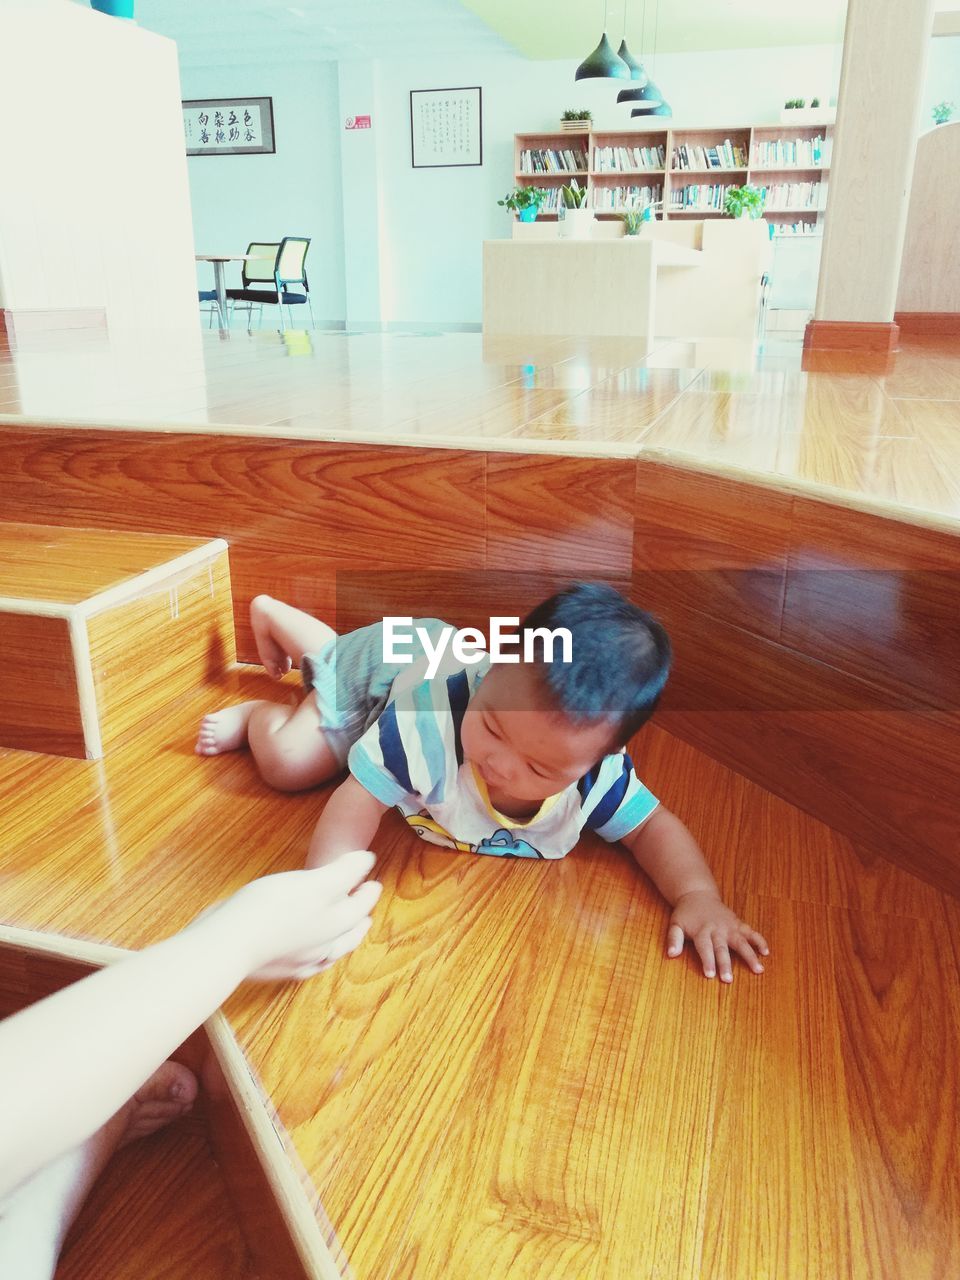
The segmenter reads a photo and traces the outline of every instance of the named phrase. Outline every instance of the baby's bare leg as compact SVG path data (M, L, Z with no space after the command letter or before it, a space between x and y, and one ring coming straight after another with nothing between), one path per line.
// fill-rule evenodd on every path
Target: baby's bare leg
M170 1061L162 1065L130 1101L88 1140L39 1171L0 1202L0 1275L14 1280L47 1280L54 1275L59 1254L69 1229L92 1186L117 1147L152 1132L190 1109L198 1088L194 1074L180 1064Z
M265 595L259 595L251 602L250 613L251 622L261 663L274 678L279 678L291 669L291 665L299 667L304 653L316 652L336 637L336 632L326 624L295 608Z
M262 777L270 786L283 791L297 791L314 787L340 773L343 767L339 758L331 748L323 730L315 695L312 691L297 708L266 702L255 703L248 724L248 739L250 748Z

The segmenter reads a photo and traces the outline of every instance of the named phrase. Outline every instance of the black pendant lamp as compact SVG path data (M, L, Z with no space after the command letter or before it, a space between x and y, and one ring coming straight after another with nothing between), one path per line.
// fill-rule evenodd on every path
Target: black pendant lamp
M606 32L607 18L607 0L604 2L604 29L600 42L596 48L578 67L575 73L575 81L590 78L608 78L629 79L631 75L631 68L614 50L608 39Z
M642 64L631 58L640 73L633 76L637 83L621 90L617 97L618 104L635 104L630 117L638 117L654 115L672 115L672 111L666 103L659 88L646 72ZM655 22L653 54L655 59L656 55L659 29L659 0L657 0ZM646 30L646 0L643 11L642 40ZM621 47L621 55L626 46L625 42Z
M617 52L620 59L625 62L630 72L630 80L638 82L638 86L646 83L648 79L646 72L642 64L630 53L624 36Z
M644 111L651 112L663 102L663 98L659 89L649 77L645 77L646 83L639 87L621 90L618 94L617 103L634 103Z

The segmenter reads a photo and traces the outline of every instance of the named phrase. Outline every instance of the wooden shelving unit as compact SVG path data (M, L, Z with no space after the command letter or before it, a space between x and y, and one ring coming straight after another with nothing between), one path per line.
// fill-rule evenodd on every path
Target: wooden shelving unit
M515 136L515 180L518 185L539 185L551 192L551 205L558 198L552 193L573 178L587 185L597 217L615 217L627 209L663 202L656 217L721 217L723 188L750 183L768 189L767 221L785 229L800 222L810 225L812 235L822 233L832 146L832 125L795 125L783 123L753 126L686 128L644 126L614 131L522 133ZM586 152L588 168L560 169L561 153ZM612 169L612 163L628 164L637 148L645 149L645 157L653 162L659 152L662 162ZM701 150L721 157L727 147L733 148L735 161L704 165ZM552 166L546 171L532 171L532 163L541 161ZM547 207L540 217L556 218L555 208Z

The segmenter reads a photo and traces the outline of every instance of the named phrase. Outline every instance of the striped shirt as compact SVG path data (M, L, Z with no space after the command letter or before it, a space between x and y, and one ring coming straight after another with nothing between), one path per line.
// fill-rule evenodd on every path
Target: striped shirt
M396 679L390 700L376 722L351 747L347 767L360 784L385 805L395 806L423 839L448 847L500 856L560 858L576 845L585 827L611 842L624 838L649 818L659 803L640 780L626 751L608 754L580 780L545 801L533 817L523 822L497 812L491 804L483 781L463 755L460 732L466 709L490 665L487 659L466 668L450 662L430 681L418 669Z

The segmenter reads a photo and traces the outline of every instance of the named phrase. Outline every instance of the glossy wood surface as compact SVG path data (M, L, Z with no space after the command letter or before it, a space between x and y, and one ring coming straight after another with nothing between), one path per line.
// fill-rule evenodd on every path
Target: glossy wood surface
M563 338L492 339L469 333L358 334L262 331L143 342L81 333L37 336L0 352L0 422L27 417L41 424L77 422L306 440L332 440L633 457L652 449L722 469L779 475L804 487L842 490L845 498L956 517L960 514L960 491L944 479L958 472L954 420L960 380L960 338L902 335L897 351L804 351L796 336L769 331L762 346L719 339L698 342L659 338L647 354L630 341ZM176 501L218 474L203 465L187 470L166 490ZM940 440L915 432L912 423L920 402L928 401ZM914 441L892 467L883 464L890 436ZM44 467L30 473L29 489L43 487ZM832 447L836 429L843 448Z
M106 751L125 733L147 721L173 700L215 678L232 666L236 657L228 555L222 551L216 558L151 586L144 594L92 615L87 622L91 660L103 746Z
M57 1271L57 1280L101 1280L105 1277L151 1276L161 1280L184 1280L200 1275L211 1280L238 1280L255 1275L222 1174L215 1163L205 1130L202 1099L192 1114L160 1132L117 1153L90 1195L67 1239ZM92 973L95 967L65 955L9 945L0 942L0 1018L5 1017ZM198 1070L201 1059L195 1054L178 1052L173 1055Z
M370 936L350 958L307 985L243 987L225 1010L327 1212L354 1276L374 1278L671 1276L691 1280L755 1280L756 1275L943 1278L960 1246L960 1170L956 1150L960 915L942 894L651 725L632 746L645 781L687 822L707 851L725 895L769 936L773 952L760 979L740 969L730 989L702 980L692 959L664 960L665 906L622 853L589 840L559 864L535 865L456 854L426 846L389 815L376 841L384 893ZM201 761L191 753L196 720L204 709L275 687L243 672L161 713L148 730L97 763L0 754L0 816L6 833L0 915L21 924L140 946L181 925L210 900L261 872L297 866L326 791L282 796L263 787L245 753Z
M147 570L174 559L198 547L198 539L184 536L110 532L95 528L78 529L54 525L28 525L4 520L0 525L0 597L75 604L139 576Z
M68 618L7 611L0 602L0 650L3 656L0 671L0 745L26 750L45 751L82 758L86 752Z
M960 854L953 833L960 816L960 777L950 726L957 708L959 539L951 527L896 520L764 484L745 483L734 473L673 465L679 458L565 458L538 454L418 449L175 434L6 427L0 431L11 470L0 478L0 500L18 518L63 519L229 537L238 654L254 659L247 609L252 595L265 590L346 629L388 614L438 614L458 625L478 625L494 613L519 615L572 576L605 576L677 627L678 662L670 694L676 710L705 712L733 708L863 712L864 722L805 721L803 730L768 724L762 752L724 731L724 718L701 719L693 741L833 825L947 887L960 887ZM880 444L907 444L896 432L906 420L941 455L940 473L948 477L949 442L935 430L939 407L916 397L921 368L907 363L892 375L894 389L912 397L910 416L874 382L825 373L805 402L800 397L802 374L712 370L702 374L702 389L675 400L664 429L688 406L734 395L751 420L778 394L780 425L816 405L816 434L839 468L863 470L853 442L860 423L877 422L886 432ZM907 733L922 760L933 753L940 785L917 812L902 801L903 777L914 777L913 761L899 769L895 749L874 726L889 711L917 712ZM709 414L697 409L691 447L704 451ZM955 371L946 360L933 367L943 386ZM817 449L803 445L803 466L813 467ZM852 424L848 435L828 427L834 419Z

